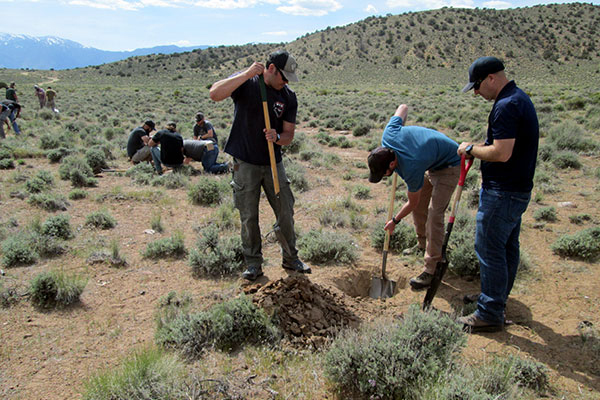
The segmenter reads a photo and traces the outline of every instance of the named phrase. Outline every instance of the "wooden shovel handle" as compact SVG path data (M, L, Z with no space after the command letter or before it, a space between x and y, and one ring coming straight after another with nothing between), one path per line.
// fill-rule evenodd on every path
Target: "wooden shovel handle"
M275 195L279 195L280 190L277 170L274 149L273 142L267 140L269 154L272 177L274 185ZM263 110L266 130L270 130L271 128L269 113L268 108L265 83L263 75L259 75L259 81Z

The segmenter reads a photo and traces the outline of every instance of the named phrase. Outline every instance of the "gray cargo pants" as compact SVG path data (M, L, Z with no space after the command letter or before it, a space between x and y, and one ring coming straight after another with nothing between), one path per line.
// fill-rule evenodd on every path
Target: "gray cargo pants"
M280 186L279 201L275 195L270 165L255 165L234 158L234 166L233 179L231 183L235 207L239 210L241 222L241 234L244 258L247 266L251 265L261 267L263 262L261 234L259 224L259 206L261 186L276 216L276 223L280 228L291 252L287 254L282 247L282 254L284 262L292 262L298 259L294 229L293 208L295 200L290 187L290 182L287 177L282 162L277 164L277 169Z

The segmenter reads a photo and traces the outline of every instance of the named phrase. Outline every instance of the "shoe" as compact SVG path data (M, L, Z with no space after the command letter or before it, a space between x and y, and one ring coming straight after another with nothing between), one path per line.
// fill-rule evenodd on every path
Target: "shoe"
M463 331L468 333L487 332L498 332L503 330L503 324L493 324L485 321L478 317L475 312L466 316L458 318L457 321L458 323L463 325Z
M418 255L423 256L425 253L425 249L421 247L420 248L418 244L410 248L403 250L402 254L406 256L409 255Z
M433 278L433 275L428 273L424 271L419 275L415 277L411 278L409 282L412 288L417 290L427 288L431 285L431 282Z
M301 260L297 259L292 262L288 262L284 261L282 265L283 268L286 269L302 273L309 274L312 272L310 267L302 262Z
M476 302L478 300L480 293L476 293L472 294L464 295L463 299L463 303L466 304L470 304Z
M255 280L259 277L264 275L261 267L260 266L256 266L250 265L252 266L248 266L246 270L242 273L242 277L250 281L254 281Z

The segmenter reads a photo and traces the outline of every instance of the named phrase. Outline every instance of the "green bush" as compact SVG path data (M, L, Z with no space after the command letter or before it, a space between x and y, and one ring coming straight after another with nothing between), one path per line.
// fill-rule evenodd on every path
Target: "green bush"
M576 152L580 152L593 151L597 148L597 144L591 139L585 137L585 132L582 127L572 120L567 120L549 129L549 135L551 140L558 150L568 150Z
M31 235L28 233L20 232L15 235L10 236L1 243L2 253L2 265L5 267L12 267L24 265L30 265L36 262L39 256L31 244L32 244Z
M15 288L9 288L11 287L5 288L0 281L0 308L8 308L15 304L19 302L20 297Z
M553 156L557 152L556 147L554 144L550 143L543 143L545 144L540 144L538 148L538 159L545 162L552 160ZM537 170L536 173L537 175Z
M600 227L593 227L578 232L572 235L565 235L558 238L551 246L551 248L554 253L567 258L580 259L586 261L595 261L600 255Z
M362 200L371 198L371 194L370 187L360 184L353 187L352 191L356 199L360 199Z
M6 158L4 159L0 159L0 170L14 169L15 168L14 161L15 160L11 159Z
M134 183L140 185L149 185L153 179L154 169L151 164L144 162L137 164L131 168L126 171L125 175L133 179Z
M577 329L580 336L582 348L589 354L592 361L592 366L591 371L597 375L600 373L600 332L590 321L581 321L578 325Z
M580 213L582 214L573 215L569 216L569 220L571 223L579 225L585 223L583 222L591 221L592 219L591 215L586 213Z
M92 168L90 167L85 159L76 155L71 155L62 159L59 169L59 175L62 180L70 180L74 187L82 187L93 186L97 184Z
M42 234L48 236L53 236L58 238L67 240L72 238L74 235L70 225L69 216L65 214L62 214L50 217L42 224L41 229Z
M355 137L365 136L369 134L370 131L372 126L369 124L365 123L361 123L355 127L354 128L352 132Z
M104 151L96 147L94 147L87 150L85 154L85 159L87 163L95 175L96 174L100 173L103 169L108 168L107 160Z
M43 272L37 275L31 280L29 292L31 301L34 306L41 308L64 307L78 302L81 294L87 283L87 279L80 276L67 274L62 271L54 270L47 272Z
M151 223L151 229L152 229L157 232L161 233L164 231L164 227L162 223L161 213L157 213L152 216Z
M289 145L282 147L282 151L286 154L295 154L299 153L304 146L307 141L307 135L303 132L296 132L292 141Z
M91 213L87 215L85 221L85 225L90 227L104 230L114 228L117 224L116 219L109 214L108 211L100 210Z
M60 147L62 143L61 142L61 138L58 136L51 134L45 134L40 137L40 148L44 150L55 149Z
M315 263L343 263L347 264L355 262L358 257L358 248L352 237L342 233L332 232L323 232L319 230L312 230L298 238L298 245L300 257Z
M208 177L201 177L197 183L190 186L188 190L188 198L193 205L209 206L217 204L221 202L221 193L219 185L215 180Z
M162 258L170 258L177 259L185 257L187 251L185 247L183 234L181 231L177 231L170 237L161 239L148 243L147 247L142 253L143 257L155 259Z
M39 193L44 191L52 187L54 183L54 179L52 175L49 171L40 170L35 176L27 180L25 184L26 190L30 193Z
M563 151L558 153L552 161L553 165L560 169L572 168L573 169L580 169L582 166L578 156L574 152L568 151Z
M299 192L303 192L308 191L310 187L307 179L305 175L305 168L299 163L295 162L290 159L286 159L284 162L285 166L286 174L291 183L293 189Z
M390 237L389 248L391 251L400 252L405 249L411 248L417 244L417 238L413 227L402 221L401 223L397 224L392 235ZM371 235L371 243L374 248L378 250L383 250L383 247L385 239L385 230L383 229L387 221L379 219L374 226Z
M192 268L193 275L197 277L208 275L211 276L222 276L227 275L241 271L244 267L243 262L243 251L241 239L239 235L234 236L224 239L219 238L219 228L215 225L210 225L200 231L201 236L197 243L197 249L191 250L188 261Z
M172 320L164 324L156 330L155 339L160 346L178 349L189 358L199 358L207 349L214 348L223 351L231 352L246 344L256 344L271 343L280 338L280 334L264 311L253 304L251 300L242 294L240 297L215 305L207 311L189 314L181 313Z
M11 159L13 158L13 153L11 149L6 147L0 147L0 160ZM1 142L0 145L1 146L2 146Z
M400 323L380 323L376 325L365 325L358 331L348 331L336 339L325 357L325 375L336 384L343 398L364 399L416 399L423 398L421 389L429 383L436 380L439 374L447 369L466 342L466 336L462 331L460 326L439 311L421 312L417 306L413 305Z
M73 153L73 150L70 149L65 147L58 147L60 148L50 150L46 153L46 157L53 163L57 163L67 156Z
M48 211L66 211L69 204L63 196L49 193L38 193L33 195L28 199L28 203Z
M189 179L183 174L175 171L172 173L153 177L151 181L152 186L164 186L168 189L172 189L185 188L189 183Z
M78 189L74 189L69 192L68 197L71 200L77 200L86 198L88 194L85 190L77 188Z
M552 206L548 206L550 207L543 207L536 210L533 214L533 218L537 221L541 221L554 222L558 220L556 208Z
M82 396L82 400L123 400L127 399L146 400L171 400L187 398L196 398L187 396L184 389L185 365L174 355L165 353L158 349L149 347L137 351L132 355L127 356L117 367L108 369L91 377L85 384L85 388Z

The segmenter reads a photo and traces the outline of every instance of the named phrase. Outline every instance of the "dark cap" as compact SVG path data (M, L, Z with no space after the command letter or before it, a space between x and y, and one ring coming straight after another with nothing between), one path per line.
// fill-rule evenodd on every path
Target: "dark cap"
M165 125L168 127L173 127L171 128L176 129L176 123L174 121L170 121Z
M385 174L389 168L390 163L395 160L395 155L394 151L385 147L381 146L371 151L368 157L368 164L370 171L369 178L369 182L376 183L380 181Z
M472 89L476 82L481 81L491 74L501 71L505 69L504 64L498 58L494 57L481 57L473 62L469 69L469 82L462 90L462 92L466 92Z
M299 81L295 73L297 66L297 64L293 56L290 55L287 51L283 50L278 50L272 53L271 53L267 62L267 67L272 63L280 70L284 77L288 81L295 82Z
M198 112L195 117L197 122L202 121L204 118L204 114L202 112Z
M147 120L144 124L146 125L153 130L155 129L155 123L151 120Z

